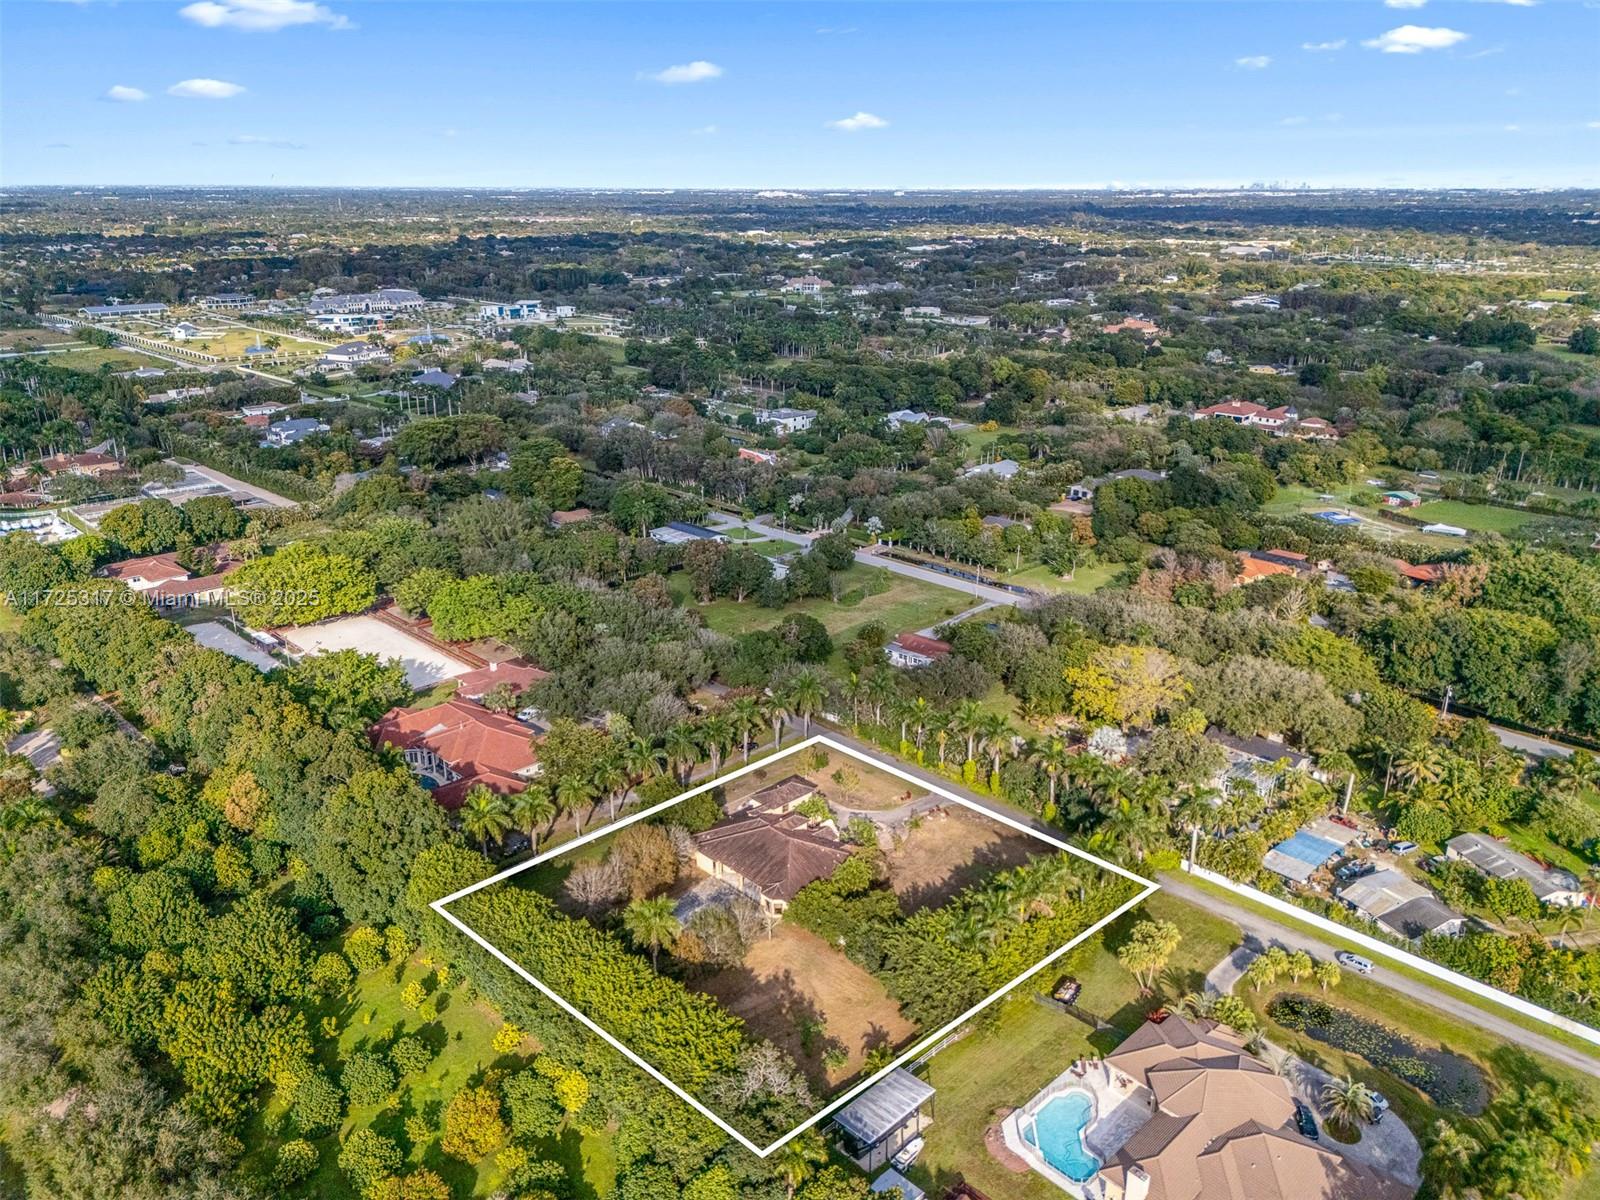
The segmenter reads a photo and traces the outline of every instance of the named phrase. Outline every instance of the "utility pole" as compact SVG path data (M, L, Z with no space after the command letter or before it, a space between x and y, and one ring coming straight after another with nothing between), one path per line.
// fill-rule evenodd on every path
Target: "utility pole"
M1440 721L1447 717L1450 705L1453 698L1453 684L1447 684L1443 698L1443 702L1440 712Z

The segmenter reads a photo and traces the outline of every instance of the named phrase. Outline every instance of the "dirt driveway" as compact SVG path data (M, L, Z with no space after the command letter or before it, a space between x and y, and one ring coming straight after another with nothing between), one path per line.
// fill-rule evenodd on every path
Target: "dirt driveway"
M923 815L906 828L897 845L885 855L892 887L900 898L902 910L908 914L927 907L941 905L957 893L1003 869L1018 865L1051 849L1043 843L960 806L952 804Z
M769 1039L794 1058L820 1095L860 1071L867 1050L886 1043L897 1047L917 1032L878 980L814 934L784 923L770 937L757 940L741 966L722 971L692 986L716 998L725 1008L744 1019L753 1033ZM831 1067L823 1061L829 1048L843 1051L843 1061Z

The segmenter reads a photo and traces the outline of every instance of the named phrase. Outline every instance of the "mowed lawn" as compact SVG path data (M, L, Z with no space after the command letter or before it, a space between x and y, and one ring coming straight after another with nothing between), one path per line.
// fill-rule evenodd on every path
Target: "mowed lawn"
M671 587L687 608L699 612L713 631L734 635L770 628L791 613L802 613L820 620L836 642L846 641L863 625L873 621L881 623L890 636L931 626L972 606L970 597L945 587L855 563L842 573L845 590L863 588L876 574L888 580L888 588L877 594L866 594L855 604L837 603L827 597L800 599L778 609L764 608L750 599L743 603L723 598L703 605L692 599L688 578L679 572L671 576Z
M1430 522L1453 525L1473 531L1492 532L1507 532L1539 519L1539 514L1491 505L1475 504L1451 500L1438 500L1428 502L1415 509L1409 510L1410 514Z
M1124 568L1122 564L1106 563L1096 563L1077 568L1070 579L1063 578L1054 571L1041 564L1002 576L1005 582L1045 592L1059 592L1087 594L1108 586Z
M998 1111L1020 1106L1080 1057L1107 1052L1143 1021L1146 1012L1191 990L1238 941L1238 928L1193 906L1158 893L1071 956L1066 970L1045 972L1040 985L1051 987L1062 974L1074 974L1085 985L1079 1006L1116 1029L1096 1034L1082 1021L1036 1002L1026 984L980 1021L976 1031L932 1057L924 1074L937 1091L926 1149L908 1176L932 1195L940 1195L959 1175L995 1200L1061 1200L1063 1193L1035 1172L1014 1173L988 1155L984 1132L998 1121ZM1156 997L1140 998L1132 977L1116 962L1115 951L1135 924L1146 918L1176 921L1184 935Z

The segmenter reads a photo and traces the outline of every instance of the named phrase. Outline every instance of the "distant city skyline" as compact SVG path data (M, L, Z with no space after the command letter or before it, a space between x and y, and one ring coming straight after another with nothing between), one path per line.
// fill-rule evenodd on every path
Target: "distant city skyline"
M1062 189L1117 187L1600 187L1600 6L1587 0L1308 0L1302 3L827 4L421 3L336 0L147 0L9 0L0 7L0 97L5 113L0 184L243 185L537 188Z

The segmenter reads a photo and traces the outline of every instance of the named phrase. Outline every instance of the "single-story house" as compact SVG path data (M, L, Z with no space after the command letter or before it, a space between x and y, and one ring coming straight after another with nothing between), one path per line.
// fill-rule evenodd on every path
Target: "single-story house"
M1407 490L1393 490L1384 492L1380 497L1380 501L1384 506L1398 508L1412 508L1420 506L1423 502L1422 498L1418 493Z
M100 569L99 573L102 577L123 582L134 591L143 591L173 582L190 579L190 572L179 564L173 553L163 553L139 558L134 558L111 564Z
M783 815L791 812L818 792L818 785L804 776L795 774L760 789L738 802L736 812L743 813L756 811Z
M1458 934L1465 927L1466 919L1443 905L1430 889L1393 867L1374 872L1345 886L1336 893L1338 899L1353 910L1374 921L1398 936L1415 940L1428 933Z
M167 311L167 305L163 303L144 303L122 304L113 303L106 305L96 305L81 307L78 311L79 315L87 318L118 317L134 315L143 316L158 315Z
M453 698L439 705L418 709L394 708L368 731L373 742L400 748L408 766L441 806L454 811L473 785L482 784L502 796L520 792L542 770L530 739L530 728L511 717L493 712L470 700Z
M38 464L45 475L52 478L65 474L99 477L120 470L122 464L113 456L97 452L87 452L75 454L60 453L41 459ZM19 473L13 469L13 476Z
M850 849L843 844L831 824L814 825L799 813L752 810L733 815L694 836L694 863L700 871L741 891L769 914L781 914L804 886L828 877L850 857Z
M705 527L687 522L673 521L649 531L650 539L662 545L679 545L697 541L713 541L726 542L730 540L726 535Z
M1133 468L1110 473L1106 475L1084 479L1072 485L1067 489L1066 498L1073 501L1091 501L1098 488L1112 481L1124 479L1137 479L1152 483L1164 481L1167 477L1167 472L1140 468Z
M436 369L418 372L411 380L412 385L435 387L445 390L453 388L457 381L457 377L451 373Z
M510 685L514 694L519 695L534 684L548 677L549 673L521 659L512 659L502 662L492 663L456 677L457 689L455 695L470 700L478 700L501 685Z
M1536 897L1543 903L1560 907L1576 907L1588 903L1578 878L1570 872L1546 866L1483 833L1463 833L1446 843L1446 857L1466 861L1487 876L1505 880L1523 879L1530 884Z
M330 428L327 424L312 418L295 418L271 424L268 428L265 439L261 443L263 448L282 447L293 445L319 432L327 432Z
M966 477L981 476L985 475L1008 480L1016 476L1020 469L1020 464L1014 460L1008 458L993 462L980 464L967 469L962 473Z
M895 667L906 669L926 667L951 653L953 648L949 643L917 633L901 633L885 647L885 654L890 664Z
M1269 768L1282 761L1289 769L1307 772L1320 781L1326 782L1326 775L1318 769L1310 756L1287 745L1280 740L1267 737L1239 737L1214 726L1206 730L1206 738L1222 747L1229 763L1221 777L1215 781L1216 786L1227 787L1232 781L1249 780L1262 794L1269 794L1276 786L1276 774Z
M833 1115L831 1125L839 1133L842 1150L864 1170L869 1172L889 1162L902 1147L918 1136L932 1123L935 1088L903 1068L896 1068Z

